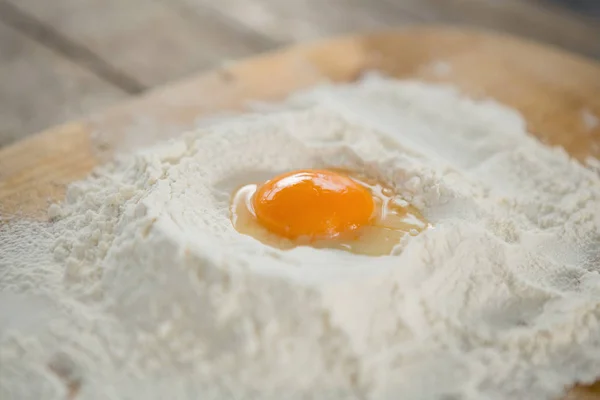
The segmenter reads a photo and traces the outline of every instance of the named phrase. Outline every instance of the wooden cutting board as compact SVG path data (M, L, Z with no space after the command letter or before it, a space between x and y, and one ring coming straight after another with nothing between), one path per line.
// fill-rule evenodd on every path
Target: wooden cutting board
M574 157L583 161L589 156L600 157L600 64L556 49L501 35L450 28L413 28L404 30L336 39L294 47L221 67L215 70L151 92L144 96L98 113L87 118L48 130L0 151L0 216L8 217L44 219L47 206L64 195L65 185L86 176L97 165L110 158L115 152L126 151L161 138L167 138L196 125L199 117L240 109L249 101L279 99L293 91L326 80L342 82L352 81L366 71L375 69L399 78L415 78L438 82L450 82L475 98L490 97L517 109L525 116L530 131L548 144L562 146ZM600 382L592 386L573 388L567 396L569 400L600 399Z

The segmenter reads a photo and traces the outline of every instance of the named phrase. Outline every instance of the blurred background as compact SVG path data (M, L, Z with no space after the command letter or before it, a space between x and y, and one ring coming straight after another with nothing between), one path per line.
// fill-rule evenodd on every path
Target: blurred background
M226 62L294 43L335 35L419 24L446 24L471 26L509 33L557 46L600 61L600 0L0 0L0 147L50 126L139 94L152 88Z

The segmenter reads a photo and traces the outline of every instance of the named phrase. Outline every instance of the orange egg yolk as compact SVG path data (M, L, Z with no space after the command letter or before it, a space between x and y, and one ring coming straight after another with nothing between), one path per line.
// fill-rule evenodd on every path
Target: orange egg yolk
M373 217L375 208L374 200L369 191L351 178L335 172L324 170L300 170L280 175L266 182L258 188L252 200L252 204L257 221L271 232L290 239L305 237L311 239L333 238L341 234L355 230L369 223Z

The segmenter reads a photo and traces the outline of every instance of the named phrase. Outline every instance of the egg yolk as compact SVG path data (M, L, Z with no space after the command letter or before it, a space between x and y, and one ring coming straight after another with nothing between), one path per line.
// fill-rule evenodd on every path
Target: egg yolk
M257 189L252 201L252 205L257 221L271 232L290 239L305 237L311 239L333 238L343 233L350 232L368 224L373 217L375 208L374 200L369 191L351 178L332 171L320 170L301 170L280 175L266 182Z
M389 255L399 250L399 246L406 235L415 236L430 226L418 210L407 202L390 187L364 174L345 171L312 169L295 171L280 175L260 184L248 183L234 192L231 201L231 223L239 233L250 236L270 246L285 250L300 246L308 246L319 249L324 248L347 251L352 253L373 256Z

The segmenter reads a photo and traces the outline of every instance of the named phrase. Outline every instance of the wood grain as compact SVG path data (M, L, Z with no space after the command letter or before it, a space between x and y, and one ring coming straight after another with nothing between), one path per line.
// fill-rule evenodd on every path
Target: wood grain
M358 0L333 0L325 2L317 0L295 0L282 2L278 0L224 0L217 2L210 0L182 0L197 7L212 8L243 25L267 36L290 42L319 38L336 34L365 31L385 27L395 27L422 22L452 24L478 27L516 34L550 44L558 45L585 55L600 58L600 23L596 20L569 14L558 8L523 0L381 0L365 2Z
M518 34L563 47L593 57L600 58L600 19L567 12L543 0L307 0L86 0L0 0L0 21L21 29L21 33L61 58L105 82L108 87L116 86L128 94L136 94L203 69L286 44L341 34L363 32L392 27L401 27L423 22L446 23L480 27ZM0 146L14 138L23 138L33 131L63 120L63 110L69 110L79 102L70 94L68 101L56 96L51 107L38 108L39 91L22 90L18 97L3 96L0 109L11 110L18 108L18 112L7 111L10 128ZM55 63L38 62L39 57L23 55L35 61L33 79L42 91L47 87L50 96L53 92ZM79 93L80 104L95 103L97 97L105 98L100 90ZM18 83L8 73L0 75L0 86L15 87ZM0 56L0 73L8 69L1 64L12 62ZM80 80L76 72L71 80Z
M147 87L159 85L215 64L229 58L237 58L272 48L276 43L244 31L237 30L208 11L191 10L177 0L164 2L153 0L5 0L17 8L56 30L73 42L88 49L115 68L134 78Z
M560 46L571 51L595 58L600 58L600 20L590 18L567 12L562 8L554 7L546 2L525 0L383 0L404 10L410 11L430 23L441 23L482 28L517 35L549 44Z
M123 91L103 81L79 66L57 55L9 27L0 24L0 75L3 79L0 84L0 146L26 134L36 132L50 124L57 124L89 112L94 109L111 104L126 97Z
M446 28L414 28L401 31L345 38L296 47L248 60L195 77L102 112L81 122L75 122L50 130L0 151L0 202L3 216L16 215L29 218L43 218L49 201L59 200L64 194L65 185L88 174L95 165L107 159L116 151L125 151L160 138L170 137L183 128L193 126L199 116L212 115L224 110L239 110L250 100L274 100L324 79L341 82L351 81L367 70L378 69L392 76L453 83L472 96L479 98L491 97L521 111L531 132L550 145L561 145L577 159L600 155L600 127L590 127L582 117L582 110L600 116L600 64L554 49L504 36ZM600 384L588 387L580 386L570 391L567 398L571 400L600 399ZM149 126L155 134L147 136Z
M224 0L217 2L209 0L182 0L191 7L199 10L210 9L239 24L266 36L282 42L291 43L350 33L357 33L385 28L402 26L420 22L424 19L409 9L401 9L380 0L366 2L359 0L330 0L325 2L318 0L289 1L267 0Z

